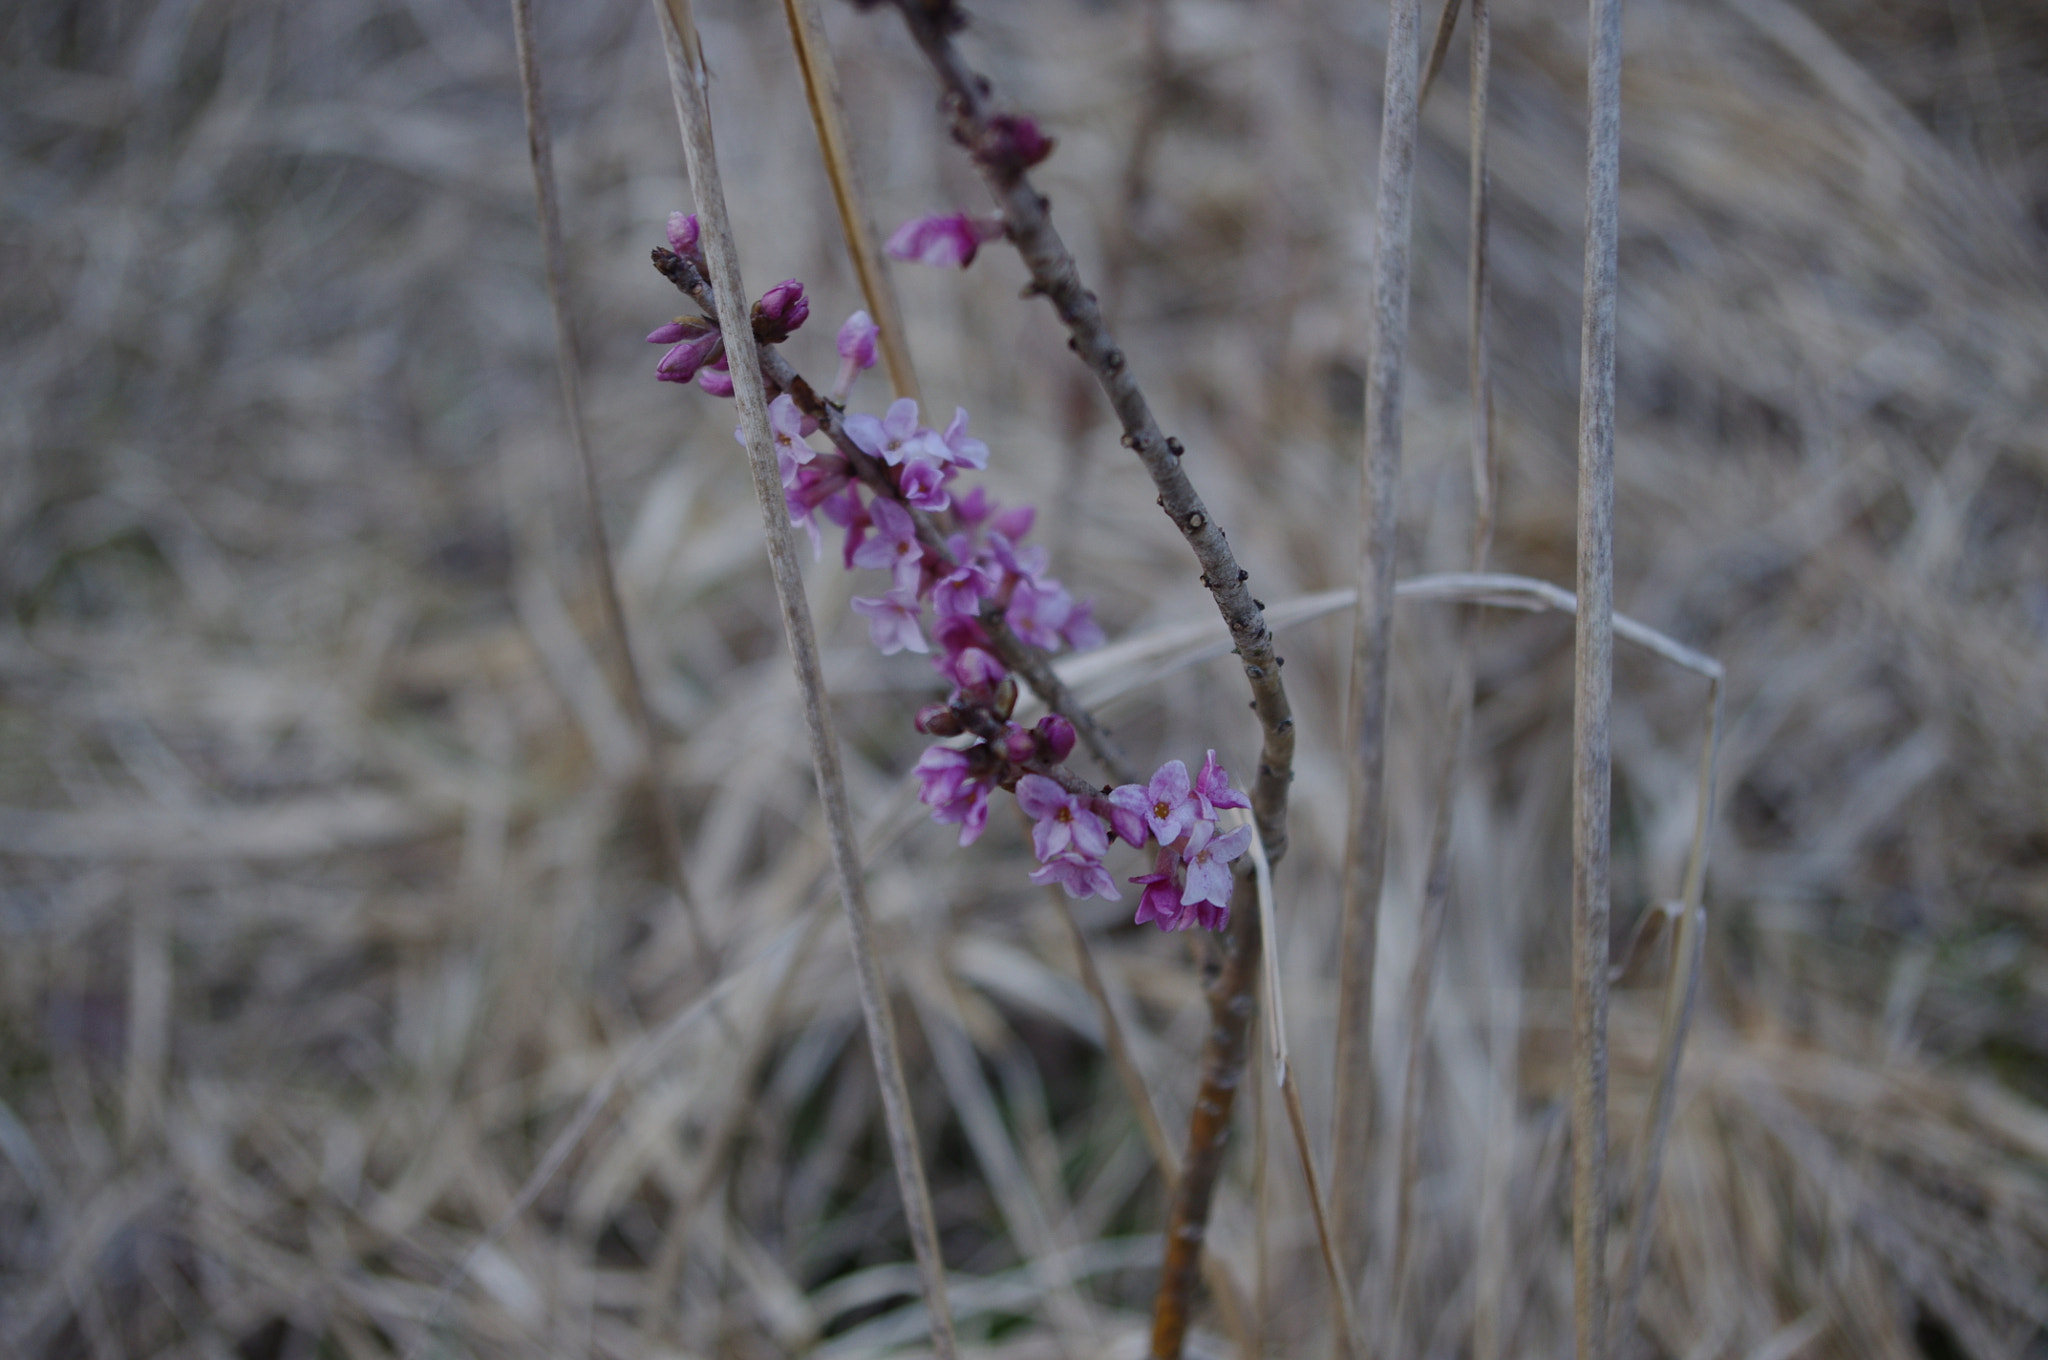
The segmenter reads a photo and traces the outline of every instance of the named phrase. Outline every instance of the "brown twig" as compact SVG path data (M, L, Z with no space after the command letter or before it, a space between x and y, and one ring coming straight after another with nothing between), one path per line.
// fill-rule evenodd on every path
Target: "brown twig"
M530 0L512 0L511 7L531 161L556 342L557 366L565 419L581 473L586 527L597 572L606 630L617 659L626 699L643 751L650 803L664 876L681 904L694 947L708 964L714 950L686 879L677 815L666 781L659 740L632 645L611 559L609 540L602 516L597 474L581 403L578 351L568 299L566 255L552 157L551 131L542 93L538 58L533 41Z
M1137 455L1158 490L1158 502L1194 553L1244 669L1262 729L1262 753L1251 791L1252 814L1271 861L1278 862L1287 845L1287 802L1293 767L1294 725L1270 631L1226 538L1182 468L1182 445L1164 434L1103 317L1096 295L1083 285L1073 258L1050 220L1050 204L1033 186L993 110L987 81L968 67L951 40L964 17L951 0L898 0L898 9L939 80L955 138L966 147L1003 213L1007 234L1031 274L1031 291L1045 296L1069 331L1069 345L1093 373L1123 428L1123 443ZM1262 937L1255 913L1239 911L1220 944L1221 961L1208 991L1212 1020L1186 1149L1168 1220L1165 1258L1154 1314L1153 1355L1169 1360L1181 1353L1206 1226L1237 1087L1242 1080Z
M1292 777L1294 727L1269 628L1220 526L1196 492L1181 463L1182 445L1164 434L1104 320L1095 295L1082 284L1074 260L1050 220L1050 206L1007 150L1012 141L995 123L987 81L965 64L950 36L962 16L949 0L898 0L911 35L937 74L956 139L965 145L1003 212L1007 233L1031 274L1031 290L1046 297L1070 332L1070 345L1094 374L1123 427L1123 443L1139 456L1159 493L1158 503L1188 542L1240 656L1264 734L1261 757L1251 793L1254 814L1275 862L1285 852L1288 785Z
M1620 140L1621 0L1591 0L1589 23L1589 106L1587 210L1582 336L1577 542L1573 797L1573 1048L1572 1071L1574 1308L1578 1360L1603 1360L1607 1353L1608 1291L1606 1274L1607 1048L1611 760L1609 715L1612 695L1615 318L1618 264L1618 193Z
M713 146L707 91L708 76L687 0L657 0L670 78L722 327L781 614L802 696L807 734L853 948L860 999L883 1102L886 1126L912 1241L934 1348L944 1360L957 1354L939 1241L886 984L873 938L860 862L819 655L778 471L757 354Z
M1361 484L1359 564L1348 715L1353 727L1342 895L1332 1165L1338 1238L1348 1260L1361 1263L1366 1257L1369 1181L1366 1171L1372 1124L1372 1030L1379 905L1386 858L1385 766L1401 436L1401 398L1408 309L1410 228L1418 111L1416 77L1420 0L1393 0L1387 42L1377 201L1372 347L1368 376L1365 466Z

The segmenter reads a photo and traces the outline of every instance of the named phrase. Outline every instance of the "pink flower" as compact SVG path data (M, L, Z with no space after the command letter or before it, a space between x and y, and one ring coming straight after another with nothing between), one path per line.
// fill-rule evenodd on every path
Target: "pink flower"
M917 403L911 398L901 398L892 403L882 419L866 413L853 413L846 416L844 424L847 435L862 450L892 466L900 464L908 457L922 457L935 464L942 464L948 454L936 433L919 425Z
M945 488L946 470L922 457L912 457L905 460L899 470L897 481L899 490L908 504L930 512L944 511L950 504L950 497Z
M921 757L914 771L920 783L919 799L933 808L932 820L942 825L957 824L961 826L959 844L964 847L972 844L984 831L988 816L989 784L974 777L972 761L966 753L943 746L933 746Z
M1016 796L1020 807L1034 819L1034 849L1042 863L1068 851L1097 861L1107 852L1108 842L1102 819L1079 798L1063 789L1056 781L1041 775L1027 774L1017 781Z
M1073 899L1097 895L1109 900L1118 900L1120 896L1109 873L1099 861L1068 851L1055 857L1030 874L1030 881L1040 885L1059 883Z
M956 497L953 508L955 519L964 527L971 529L977 526L994 512L994 506L983 487L975 486L963 495Z
M1142 818L1161 845L1170 845L1181 837L1199 818L1199 809L1193 797L1189 778L1183 761L1173 760L1161 765L1146 788L1134 784L1118 787L1108 797L1113 806L1124 809ZM1123 837L1135 844L1142 844L1144 836Z
M933 592L934 609L942 616L953 615L978 616L982 601L994 594L1000 583L999 574L971 554L971 541L966 534L954 534L946 542L958 566L935 581Z
M1055 580L1038 581L1027 578L1017 581L1005 613L1005 622L1021 639L1034 646L1050 650L1061 644L1060 629L1071 611L1072 600Z
M857 567L892 570L895 592L908 594L915 600L922 573L923 549L917 540L915 523L908 511L893 501L877 496L868 508L876 537L864 541L852 555L851 564ZM913 649L922 652L925 648L920 646Z
M948 453L950 463L983 471L988 466L989 450L986 443L967 434L969 418L964 408L956 407L956 412L941 439Z
M879 328L865 310L858 310L847 319L838 332L836 349L842 359L832 395L834 400L843 403L861 372L875 366Z
M790 395L784 393L768 405L769 422L782 485L787 491L795 484L799 469L813 462L819 455L804 440L816 427L816 422L803 415ZM744 447L747 442L744 427L737 427L734 438Z
M1092 600L1084 600L1073 603L1065 619L1059 626L1060 635L1070 649L1079 651L1102 645L1105 639L1102 629L1094 620L1092 614Z
M1012 543L1019 541L1028 535L1035 521L1035 507L1026 504L993 514L990 529L1004 536L1006 541Z
M1214 821L1217 808L1249 808L1249 801L1244 794L1230 787L1227 774L1217 761L1214 749L1210 749L1194 785L1195 796L1204 818Z
M1130 882L1143 885L1140 903L1134 918L1135 925L1155 921L1162 931L1177 931L1197 923L1197 913L1183 909L1180 900L1183 889L1181 864L1177 854L1170 847L1161 849L1153 872L1131 878Z
M896 588L879 598L856 597L850 600L851 609L869 619L872 643L886 656L905 650L921 654L928 653L929 647L921 632L919 602L913 593Z
M1252 833L1250 826L1242 826L1219 837L1214 834L1215 822L1199 821L1191 831L1183 857L1186 864L1186 883L1181 904L1189 907L1205 901L1223 912L1226 920L1233 884L1228 864L1242 855L1249 846Z
M800 280L788 279L772 287L755 303L751 314L757 339L767 343L781 343L807 320L810 308Z
M890 257L934 266L964 268L972 262L981 244L1003 237L1005 228L1000 218L977 218L963 212L946 215L933 215L906 221L890 237L885 248Z

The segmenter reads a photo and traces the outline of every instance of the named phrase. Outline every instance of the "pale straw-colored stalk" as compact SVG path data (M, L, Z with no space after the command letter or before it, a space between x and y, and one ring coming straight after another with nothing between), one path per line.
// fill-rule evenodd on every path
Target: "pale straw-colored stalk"
M1573 882L1571 919L1573 999L1571 1104L1573 1147L1572 1215L1575 1335L1577 1360L1603 1360L1607 1353L1607 1035L1610 893L1611 704L1613 681L1613 567L1615 323L1617 281L1621 66L1621 0L1590 0L1588 78L1589 118L1578 478L1573 781Z
M895 396L922 401L903 326L900 308L877 239L878 233L861 189L835 63L816 0L783 0L783 6L819 146L850 258L869 313L879 327L878 342Z
M708 106L708 74L687 0L657 0L670 80L743 431L783 623L802 696L806 729L855 959L858 990L882 1097L888 1136L909 1226L934 1349L946 1360L957 1352L945 1287L943 1262L884 976L874 941L863 877L816 640L777 467L754 337L717 165Z
M538 56L533 40L530 0L512 0L511 7L529 149L556 342L556 360L565 420L580 471L586 529L597 576L606 631L615 655L625 696L642 749L650 804L664 876L682 906L694 946L710 972L713 950L701 914L688 887L677 815L667 784L661 749L618 589L581 399L579 357L568 296L567 262L552 155L551 129L542 92Z
M1378 178L1372 338L1367 387L1366 444L1361 488L1359 553L1348 715L1352 728L1340 932L1332 1171L1336 1231L1346 1258L1361 1267L1367 1256L1369 1204L1369 1149L1373 1118L1372 1033L1379 904L1386 854L1386 748L1401 447L1401 393L1408 320L1410 239L1418 102L1419 0L1393 0L1390 10Z
M1479 619L1476 605L1460 611L1422 907L1406 1005L1407 1052L1400 1103L1395 1222L1385 1355L1391 1359L1404 1353L1408 1273L1411 1264L1415 1193L1420 1174L1423 1063L1427 1052L1427 1020L1449 899L1451 844L1457 775L1470 723L1474 697L1473 649ZM1488 213L1486 129L1491 33L1484 0L1473 0L1469 172L1468 317L1470 405L1470 465L1473 514L1470 549L1471 570L1476 574L1486 571L1493 536L1496 475L1491 423L1490 312L1487 235ZM1447 0L1429 73L1433 77L1447 49L1458 0Z
M1632 1342L1635 1314L1648 1261L1662 1157L1675 1107L1678 1072L1696 998L1702 962L1706 916L1703 900L1707 848L1713 820L1721 717L1721 682L1718 676L1709 681L1708 715L1700 759L1698 807L1670 953L1655 1068L1655 1084L1630 1182L1630 1237L1615 1298L1611 1332L1618 1354L1626 1354Z

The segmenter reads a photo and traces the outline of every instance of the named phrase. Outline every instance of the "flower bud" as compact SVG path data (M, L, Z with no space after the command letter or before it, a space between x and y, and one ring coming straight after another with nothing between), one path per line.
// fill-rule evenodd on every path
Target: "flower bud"
M789 278L767 291L752 309L753 328L757 339L764 343L780 343L803 324L809 314L809 304L800 281Z
M1024 763L1033 759L1037 754L1037 743L1033 735L1012 722L998 743L1002 754L1013 763Z
M949 705L941 702L931 702L920 707L913 719L914 727L922 734L941 737L956 736L963 730L958 716Z
M1026 116L999 114L988 119L992 135L977 154L977 159L993 168L1018 172L1041 163L1050 155L1056 143L1043 134L1032 119Z
M1015 677L1006 674L995 689L991 704L994 711L1007 721L1013 711L1019 695L1019 688Z
M1039 721L1035 730L1037 738L1046 759L1054 763L1064 762L1076 746L1077 734L1072 724L1063 714L1049 713Z
M670 213L666 226L667 234L671 248L679 255L696 267L701 274L709 270L702 250L700 225L696 214Z

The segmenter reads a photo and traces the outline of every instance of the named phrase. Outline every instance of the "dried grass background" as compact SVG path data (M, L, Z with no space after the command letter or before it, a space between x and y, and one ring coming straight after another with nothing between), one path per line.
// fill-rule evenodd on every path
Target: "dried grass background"
M633 0L539 6L596 454L697 896L723 953L712 978L660 881L631 728L609 686L556 388L507 13L486 0L23 0L0 15L0 582L0 1353L25 1357L753 1356L915 1353L923 1326L732 407L655 381L643 333L678 309L645 257L686 188L650 10ZM1701 1019L1687 1055L1642 1315L1648 1353L1675 1359L2048 1356L2048 28L2016 0L1646 0L1629 13L1624 127L1617 606L1722 660L1730 681ZM969 51L1061 140L1042 182L1265 600L1346 584L1353 545L1382 10L1327 1L981 4ZM1160 1184L1012 815L966 854L906 802L923 663L875 656L844 600L863 585L828 564L811 575L965 1339L982 1355L1138 1355L1157 1251ZM1570 625L1503 614L1486 631L1430 1061L1408 1356L1558 1356L1570 1346L1569 1229L1564 1210ZM1037 500L1058 570L1119 633L1213 616L1187 560L1015 260L997 248L965 275L898 272L925 393L972 410L1000 495ZM1493 111L1502 568L1569 582L1583 157L1583 18L1554 6L1498 6ZM833 324L857 303L777 6L703 5L724 168L753 285L803 277L819 313L789 355L824 374ZM1402 570L1456 567L1464 539L1464 73L1455 56L1422 119ZM1294 849L1279 875L1281 972L1313 1126L1328 1125L1345 644L1341 620L1283 634L1303 740ZM1675 893L1692 817L1699 683L1624 650L1616 676L1616 929ZM878 218L981 203L898 24L828 10ZM1451 620L1411 605L1400 620L1379 1069L1391 1113ZM1252 1300L1271 1356L1323 1353L1329 1305L1286 1136L1267 1137L1268 1259L1258 1259L1249 1110L1210 1238ZM1129 903L1082 911L1168 1129L1183 1127L1203 1017L1191 941L1127 926ZM1166 679L1108 713L1141 760L1256 751L1237 678L1215 664ZM1613 1119L1624 1167L1647 1099L1662 956L1652 950L1615 993ZM606 1097L568 1159L441 1307L436 1296L594 1089ZM1367 1264L1367 1326L1385 1327L1381 1260ZM1236 1353L1213 1313L1194 1350Z

